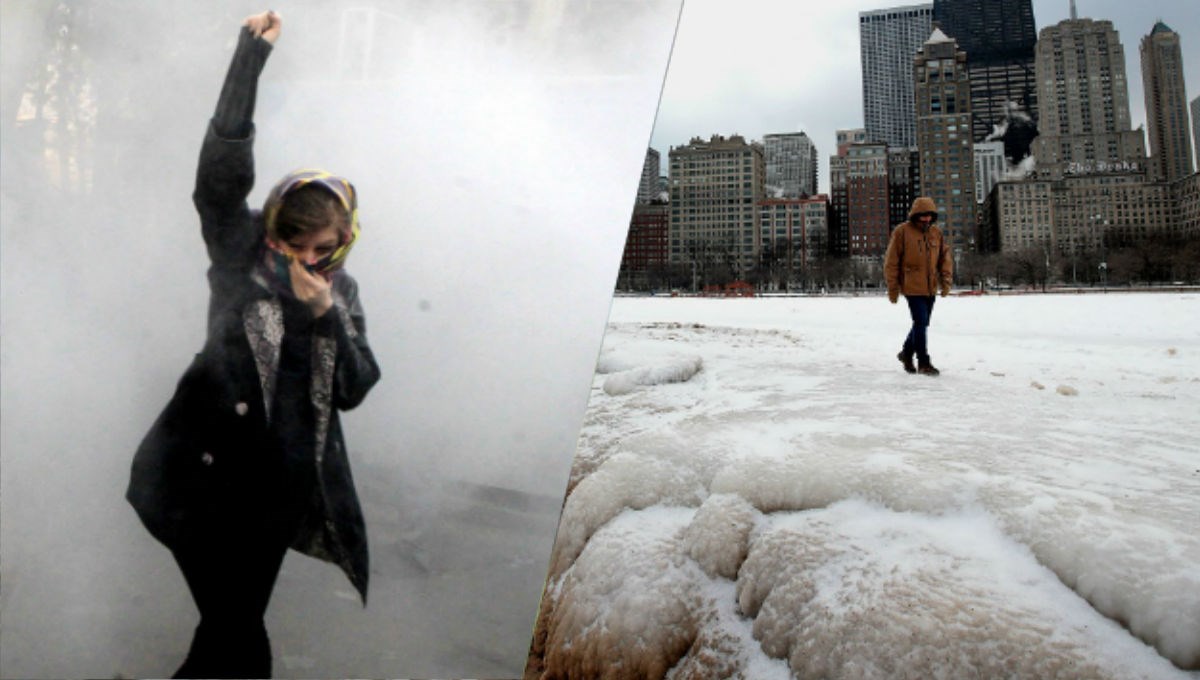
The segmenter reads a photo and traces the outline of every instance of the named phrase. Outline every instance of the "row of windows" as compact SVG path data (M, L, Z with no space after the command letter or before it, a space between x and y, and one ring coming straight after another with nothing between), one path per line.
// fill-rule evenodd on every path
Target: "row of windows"
M735 205L744 205L754 202L753 198L740 191L711 191L707 192L701 191L691 192L672 192L672 208L676 208L682 205L692 206Z
M745 165L748 166L752 164L753 158L751 154L742 154L740 153L736 155L706 156L686 160L674 159L671 160L671 167L676 168L685 167L689 168Z
M932 8L920 8L922 9L909 10L876 14L860 14L860 24L876 23L905 18L932 17Z
M751 172L746 172L742 173L735 171L727 171L718 173L714 172L704 173L690 173L686 174L678 173L671 177L670 182L675 185L705 183L736 183L738 179L747 180L752 180L755 175Z

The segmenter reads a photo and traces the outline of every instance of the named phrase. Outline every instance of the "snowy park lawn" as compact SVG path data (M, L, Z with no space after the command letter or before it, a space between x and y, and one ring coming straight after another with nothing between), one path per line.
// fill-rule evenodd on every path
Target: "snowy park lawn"
M937 300L930 329L930 352L941 377L906 375L895 357L909 325L906 307L880 297L719 299L631 298L615 299L562 517L528 677L808 678L985 677L1174 678L1200 668L1200 295L1172 293L953 297Z

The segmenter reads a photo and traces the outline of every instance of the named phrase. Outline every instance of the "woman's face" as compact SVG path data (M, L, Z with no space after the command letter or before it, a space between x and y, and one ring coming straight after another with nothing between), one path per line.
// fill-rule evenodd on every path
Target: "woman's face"
M283 245L287 251L298 258L302 263L311 265L334 252L339 244L339 233L336 225L331 224L319 230L296 236L284 241Z

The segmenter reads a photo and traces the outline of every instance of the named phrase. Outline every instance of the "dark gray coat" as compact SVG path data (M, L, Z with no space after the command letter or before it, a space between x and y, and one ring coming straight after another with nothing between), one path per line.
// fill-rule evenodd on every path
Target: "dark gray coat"
M334 308L312 323L311 382L312 422L270 422L283 333L283 301L256 267L262 256L264 228L260 213L250 210L245 200L254 182L253 133L240 140L221 139L210 126L202 148L194 198L211 264L207 339L203 348L180 380L175 393L136 451L127 498L152 534L171 549L239 526L340 566L365 601L368 578L368 551L363 519L346 454L338 413L357 406L381 375L366 340L365 321L354 280L342 270L333 276ZM313 442L307 454L290 451L279 443L284 439Z

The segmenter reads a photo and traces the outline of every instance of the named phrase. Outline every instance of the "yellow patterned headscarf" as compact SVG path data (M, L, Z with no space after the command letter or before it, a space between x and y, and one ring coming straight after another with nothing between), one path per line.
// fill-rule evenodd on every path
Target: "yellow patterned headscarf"
M318 169L301 169L288 174L272 188L264 204L263 212L268 239L278 242L276 221L285 196L290 192L310 184L316 184L329 191L337 197L349 216L349 227L340 233L340 243L336 250L313 266L313 270L322 273L331 272L342 267L352 247L360 233L357 204L356 192L352 184L344 178Z

